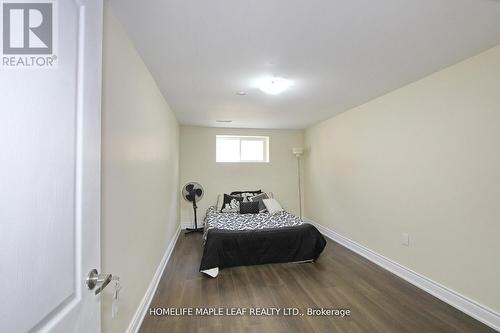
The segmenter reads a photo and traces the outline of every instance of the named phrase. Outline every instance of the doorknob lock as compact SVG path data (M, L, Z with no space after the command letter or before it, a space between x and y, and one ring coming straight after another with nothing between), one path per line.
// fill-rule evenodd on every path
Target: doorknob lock
M98 295L111 281L113 277L112 274L99 274L97 270L98 269L92 269L89 273L86 280L86 284L89 290L93 290L97 285L97 289L95 289L95 295Z

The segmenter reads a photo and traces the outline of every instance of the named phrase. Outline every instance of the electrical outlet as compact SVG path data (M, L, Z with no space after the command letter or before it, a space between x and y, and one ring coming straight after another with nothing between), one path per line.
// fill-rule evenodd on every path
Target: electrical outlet
M401 241L402 245L407 246L409 246L409 234L407 233L402 233L401 236Z

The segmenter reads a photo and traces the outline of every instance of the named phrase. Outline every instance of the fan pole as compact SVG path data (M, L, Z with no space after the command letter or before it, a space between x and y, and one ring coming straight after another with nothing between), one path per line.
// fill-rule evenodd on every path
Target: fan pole
M198 229L197 224L197 209L196 200L194 200L193 203L194 217L194 221L195 229Z
M194 220L194 228L186 228L185 234L187 234L195 232L201 232L201 234L204 230L204 228L198 228L197 225L197 210L196 197L194 194L193 199L194 197L193 202Z

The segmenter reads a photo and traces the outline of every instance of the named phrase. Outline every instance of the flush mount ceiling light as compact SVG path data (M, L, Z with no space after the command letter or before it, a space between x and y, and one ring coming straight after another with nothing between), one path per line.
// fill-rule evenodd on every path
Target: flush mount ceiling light
M231 120L216 120L216 122L221 123L230 123L233 121Z
M281 93L289 88L293 85L293 81L278 77L266 77L260 79L256 81L256 87L267 94L276 95Z
M247 92L243 91L239 91L235 93L237 94L235 95L243 96L247 95Z

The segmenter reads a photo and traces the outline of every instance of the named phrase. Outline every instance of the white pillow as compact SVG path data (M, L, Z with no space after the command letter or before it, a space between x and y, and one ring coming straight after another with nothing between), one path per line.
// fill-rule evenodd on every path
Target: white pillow
M280 204L276 199L263 199L263 202L267 209L270 214L273 214L278 212L283 211L283 209Z

